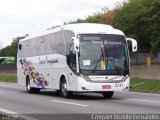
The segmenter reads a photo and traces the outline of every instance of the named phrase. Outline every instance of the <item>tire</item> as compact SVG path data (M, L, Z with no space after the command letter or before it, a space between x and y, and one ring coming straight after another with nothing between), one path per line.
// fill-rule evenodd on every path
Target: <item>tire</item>
M60 95L60 90L56 90L56 94L59 95Z
M34 93L39 93L40 92L40 88L35 88L30 86L30 81L29 77L27 77L26 82L26 89L27 93L31 93L29 94Z
M60 86L60 95L65 98L70 98L72 96L73 92L67 90L67 83L65 78L64 77L61 81Z
M105 92L101 93L103 94L103 97L108 99L112 98L112 97L114 93L113 91L107 91L109 92Z

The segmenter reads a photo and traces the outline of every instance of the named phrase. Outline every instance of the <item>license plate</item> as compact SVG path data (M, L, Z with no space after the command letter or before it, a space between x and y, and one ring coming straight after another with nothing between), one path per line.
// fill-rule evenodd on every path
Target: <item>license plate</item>
M104 85L103 84L102 89L111 89L111 85Z

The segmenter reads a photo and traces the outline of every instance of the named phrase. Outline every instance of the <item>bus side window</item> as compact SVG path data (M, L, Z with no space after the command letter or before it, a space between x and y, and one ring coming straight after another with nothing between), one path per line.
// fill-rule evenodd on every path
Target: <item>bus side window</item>
M39 37L38 40L38 55L44 55L46 52L46 48L45 44L46 44L44 35L43 37Z
M56 33L56 39L57 49L57 53L60 54L65 54L65 45L63 35L61 31L60 31Z
M67 60L69 66L75 73L76 69L76 52L74 50L74 44L72 42L70 45L70 52L68 57Z
M25 42L24 53L24 57L29 57L30 55L30 41L28 40L26 41Z
M68 55L70 51L70 45L72 41L71 38L75 36L73 32L68 30L64 30L63 32L64 32L66 44L66 54Z
M37 38L33 38L31 41L31 56L36 56L37 54L37 46L38 48L37 42Z

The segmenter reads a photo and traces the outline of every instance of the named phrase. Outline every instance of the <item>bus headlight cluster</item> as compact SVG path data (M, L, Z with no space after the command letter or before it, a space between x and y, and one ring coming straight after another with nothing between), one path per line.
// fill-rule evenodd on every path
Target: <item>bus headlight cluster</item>
M130 76L128 75L124 76L122 79L123 81L127 81L125 80Z
M82 74L80 74L78 75L86 80L86 81L91 82L91 79L89 77Z

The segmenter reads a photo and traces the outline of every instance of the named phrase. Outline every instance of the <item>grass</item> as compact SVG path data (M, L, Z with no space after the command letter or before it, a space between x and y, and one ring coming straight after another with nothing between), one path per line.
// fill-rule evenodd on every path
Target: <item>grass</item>
M16 83L17 81L17 76L15 75L0 75L0 82L5 82Z
M160 93L160 80L148 79L134 78L132 78L131 81L131 86L130 91L142 92L155 93Z

